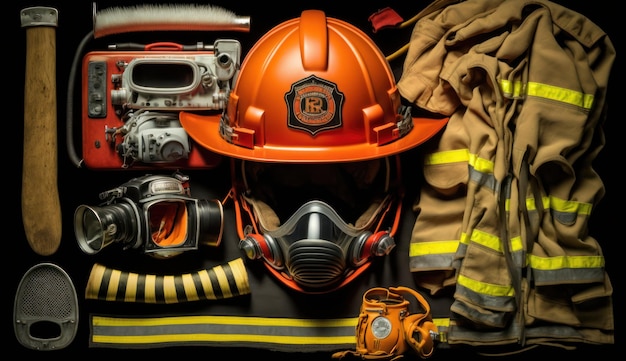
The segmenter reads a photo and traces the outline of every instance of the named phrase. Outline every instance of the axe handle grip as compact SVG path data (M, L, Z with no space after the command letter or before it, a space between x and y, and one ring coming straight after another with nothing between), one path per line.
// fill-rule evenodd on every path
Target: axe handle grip
M30 246L37 254L44 255L54 254L60 245L62 224L60 203L57 179L57 134L56 73L56 28L45 22L41 23L36 21L25 24L23 20L22 24L26 29L26 55L25 78L23 163L21 208L25 233ZM44 12L44 18L53 12L56 16L56 10L48 8L29 8L22 11L22 19L25 13L35 13L37 18L40 10Z

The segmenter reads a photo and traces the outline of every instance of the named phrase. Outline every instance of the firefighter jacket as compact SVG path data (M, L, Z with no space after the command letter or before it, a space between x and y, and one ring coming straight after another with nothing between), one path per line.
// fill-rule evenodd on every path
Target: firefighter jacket
M410 269L418 285L434 295L452 294L448 332L448 344L532 346L542 344L568 348L581 344L609 344L614 342L612 291L600 243L588 233L588 222L594 208L605 194L603 182L592 167L592 162L604 145L603 123L608 80L615 54L611 41L599 27L579 13L546 0L466 0L434 6L415 23L398 87L403 97L421 108L451 116L446 128L424 148L423 171L424 181L413 207L417 214L409 249Z

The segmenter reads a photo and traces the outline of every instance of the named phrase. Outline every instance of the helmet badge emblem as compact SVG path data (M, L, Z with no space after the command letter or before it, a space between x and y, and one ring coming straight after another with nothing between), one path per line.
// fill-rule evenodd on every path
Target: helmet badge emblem
M308 132L314 136L319 132L326 130L337 128L342 126L342 110L344 95L337 88L336 84L312 75L292 84L290 91L285 94L285 99L288 111L288 127L303 130Z

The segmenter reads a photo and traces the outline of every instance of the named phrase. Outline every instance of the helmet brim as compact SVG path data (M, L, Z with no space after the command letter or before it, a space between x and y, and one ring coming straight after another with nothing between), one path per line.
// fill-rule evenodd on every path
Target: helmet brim
M425 142L439 132L447 124L449 117L439 118L413 117L413 127L406 135L387 144L382 145L372 144L366 144L326 147L322 146L316 147L287 148L271 147L267 146L261 147L248 148L228 142L221 136L219 131L221 114L204 115L186 112L180 112L180 119L181 124L190 137L200 146L216 153L239 159L263 162L323 163L332 162L348 162L369 160L398 154L409 150Z

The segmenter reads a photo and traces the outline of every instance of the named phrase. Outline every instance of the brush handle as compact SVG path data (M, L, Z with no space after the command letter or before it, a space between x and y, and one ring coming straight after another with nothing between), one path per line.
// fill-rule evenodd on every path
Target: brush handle
M23 225L29 246L39 255L52 255L60 246L62 222L57 179L57 122L56 85L56 27L58 20L57 9L45 7L32 7L21 10L22 27L26 28L26 55L25 78L22 195L21 200Z
M129 7L113 7L98 11L94 1L93 10L94 29L93 34L95 39L115 34L146 31L233 31L250 32L250 17L237 15L231 11L218 6L191 4L168 4L154 5L148 4Z

